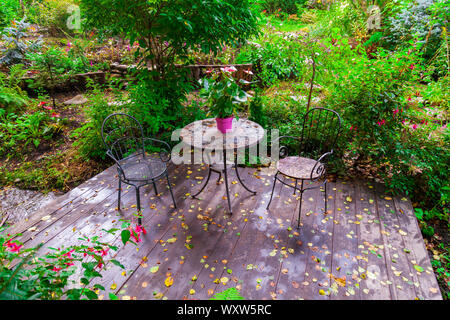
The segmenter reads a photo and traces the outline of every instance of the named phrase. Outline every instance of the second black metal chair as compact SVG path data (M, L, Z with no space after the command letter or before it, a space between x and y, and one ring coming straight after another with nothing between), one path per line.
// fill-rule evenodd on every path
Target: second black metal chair
M277 173L275 174L271 196L267 208L268 210L271 203L276 183L278 181L289 187L294 188L294 194L300 190L300 198L298 222L298 227L300 227L300 220L301 214L303 193L308 190L324 186L325 202L325 211L327 213L326 164L333 152L333 150L341 129L341 119L338 113L334 110L323 108L313 108L305 114L302 131L301 138L289 136L282 136L271 143L279 143L280 139L289 138L297 142L298 156L288 156L288 148L284 146L279 147L281 160L277 161ZM288 184L279 178L279 174L295 180L295 186ZM310 187L303 188L305 179L311 182L323 182ZM301 183L298 189L298 183L299 179Z
M142 126L134 117L123 113L115 113L106 117L102 125L101 132L103 141L107 149L107 155L114 160L117 166L119 180L118 203L118 208L120 211L121 193L122 182L135 187L137 207L139 216L138 223L142 224L140 196L140 188L152 183L154 188L155 194L158 194L156 185L156 181L162 177L166 178L171 195L174 207L177 207L173 194L167 170L167 164L170 160L171 148L166 142L151 138L144 137ZM150 149L155 150L155 148L159 149L158 156L153 156L145 151Z

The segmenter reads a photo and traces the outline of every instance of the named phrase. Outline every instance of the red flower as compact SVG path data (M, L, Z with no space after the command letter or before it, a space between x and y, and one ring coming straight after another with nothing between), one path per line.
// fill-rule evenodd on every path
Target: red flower
M59 118L60 116L60 114L55 112L52 112L51 116L54 117Z
M59 272L61 269L62 271L62 268L58 268L55 266L52 270L52 271Z
M8 247L8 251L13 252L19 253L21 248L23 247L23 245L19 245L15 243L11 242L11 240L9 240L3 245L7 247Z
M73 249L69 251L68 252L63 254L63 256L67 257L67 258L71 259L73 258L71 254L76 250L74 249Z
M102 257L107 255L108 251L108 249L104 250L106 249L103 249L97 252L102 256Z

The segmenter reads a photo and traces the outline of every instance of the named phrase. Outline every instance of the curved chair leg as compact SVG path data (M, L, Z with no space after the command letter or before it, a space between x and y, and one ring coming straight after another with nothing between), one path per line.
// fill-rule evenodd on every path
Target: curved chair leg
M196 198L204 189L207 185L209 181L211 174L211 168L209 168L209 170L207 178L204 184L200 190L194 195L192 195L192 198Z
M277 179L278 171L274 177L274 180L272 190L271 196L268 204L266 208L268 210L272 200L275 187L275 186Z
M293 195L295 195L297 190L297 185L298 181L296 178L295 182L295 186L294 190Z
M222 176L222 174L219 170L218 174L219 173L218 179L217 179L216 183L217 185L220 181Z
M327 210L328 208L327 188L327 180L325 177L324 190L324 207L325 205L324 211L325 216L328 212Z
M155 195L158 195L156 184L154 180L152 180L153 185L155 193Z
M256 194L256 191L253 191L248 188L243 182L240 177L237 162L235 165L235 169L237 177L242 186L249 192L255 194Z
M119 177L118 193L118 210L120 210L121 204L121 181Z
M142 215L140 201L140 191L139 187L135 187L136 193L136 198L138 213L138 224L141 225L142 225Z
M174 206L174 208L177 208L177 205L173 194L172 189L169 178L168 174L166 172L166 177L170 192L173 202Z

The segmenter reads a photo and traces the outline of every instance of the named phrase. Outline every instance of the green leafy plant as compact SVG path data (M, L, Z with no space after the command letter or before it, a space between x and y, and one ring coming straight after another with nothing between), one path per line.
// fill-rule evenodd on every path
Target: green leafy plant
M20 88L19 83L24 75L25 71L22 64L18 64L10 67L10 71L8 76L3 73L0 73L0 108L5 110L6 113L15 112L23 107L27 104L28 100L28 95Z
M4 234L4 228L0 228L0 300L22 300L26 299L57 300L65 298L71 300L87 299L92 300L98 299L98 291L106 289L101 285L93 283L97 279L102 277L101 272L105 270L105 266L110 263L124 269L123 265L118 261L112 258L107 259L113 251L117 251L118 247L109 243L98 236L89 237L83 236L78 239L80 244L57 248L47 248L48 252L42 253L44 249L41 244L34 248L25 248L21 241L13 240L21 234L14 235ZM146 233L146 229L138 225L133 227L131 221L121 219L122 223L121 228L112 228L104 231L113 238L117 232L121 231L123 244L132 243L136 245L141 241L141 235ZM74 277L78 269L81 269L81 277L78 281Z
M36 40L25 40L28 36L27 33L30 27L30 24L25 22L25 17L20 21L14 20L11 27L5 28L2 33L2 39L4 44L0 50L2 54L0 58L0 64L10 65L18 63L23 63L28 53L35 52L41 47L42 43L42 38L40 37Z
M207 100L207 104L212 115L217 118L225 118L230 117L236 113L236 104L247 101L247 93L241 89L237 82L233 79L232 74L237 71L235 67L224 67L218 72L210 71L214 75L210 78L205 78L200 80L200 84L202 85L201 96Z
M19 153L24 153L24 148L31 144L36 148L38 148L42 141L51 139L60 129L58 115L55 113L50 114L45 111L40 111L29 114L25 114L18 116L14 113L6 114L5 109L0 109L0 138L2 138L0 142L0 154L3 155L6 153L10 155L15 155Z

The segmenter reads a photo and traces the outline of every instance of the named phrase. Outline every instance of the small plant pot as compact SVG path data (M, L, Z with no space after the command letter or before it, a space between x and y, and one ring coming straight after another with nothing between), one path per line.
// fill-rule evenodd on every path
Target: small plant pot
M220 132L224 133L228 132L232 130L232 125L234 116L230 116L232 117L222 118L216 118L217 127Z

